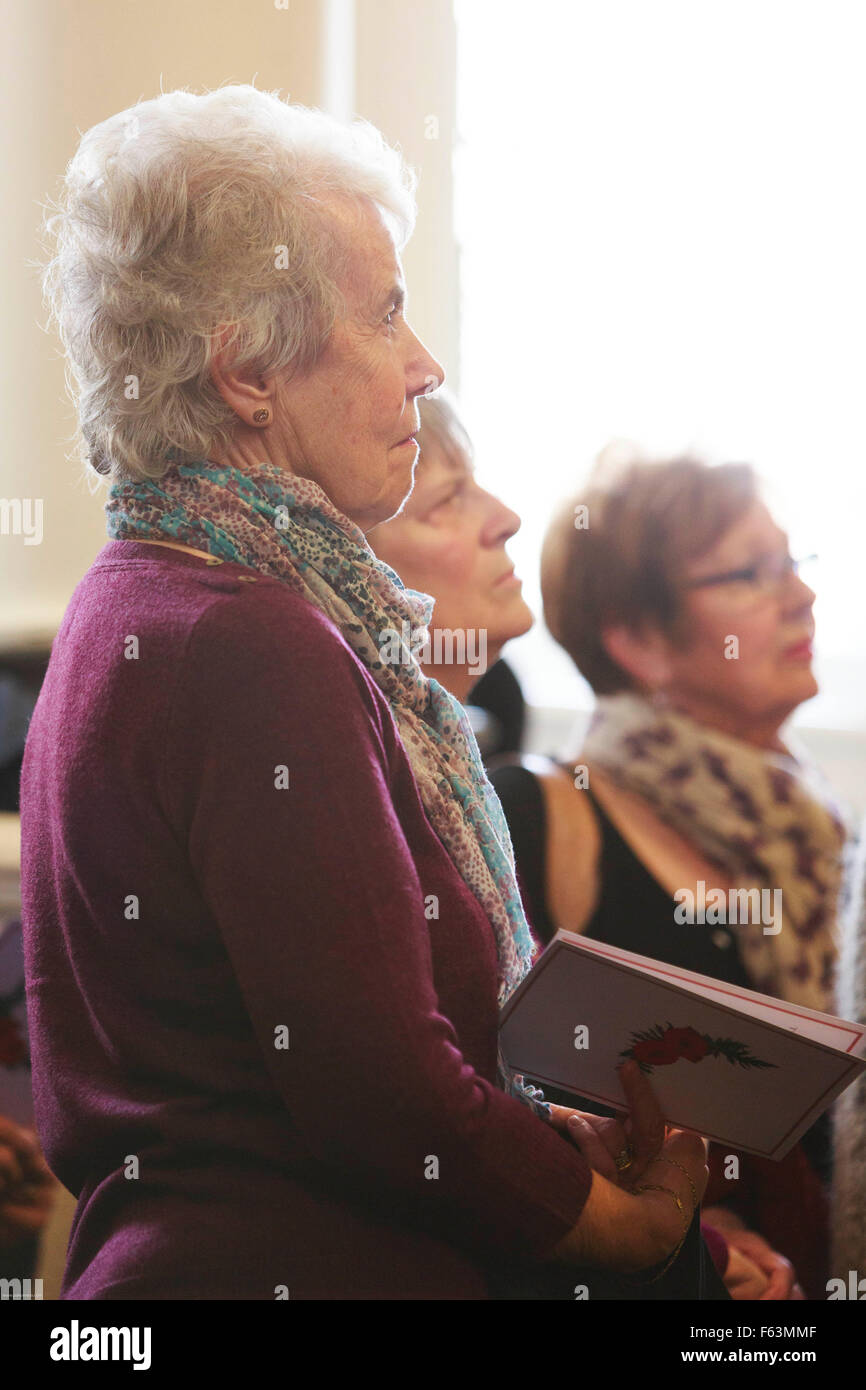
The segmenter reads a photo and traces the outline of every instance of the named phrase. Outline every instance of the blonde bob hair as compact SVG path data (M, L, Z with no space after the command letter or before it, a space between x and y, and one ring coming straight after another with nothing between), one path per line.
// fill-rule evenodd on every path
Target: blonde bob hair
M216 351L233 347L233 362L267 376L286 369L305 371L315 364L344 305L337 283L351 259L351 243L334 214L334 199L379 208L401 249L414 228L416 176L366 120L345 125L314 109L293 105L250 85L228 85L201 95L178 89L137 104L86 131L66 171L60 197L46 205L43 291L66 352L68 381L91 468L118 481L160 477L171 459L190 462L230 443L236 417L211 383L209 370Z
M438 447L449 459L461 454L471 461L473 454L473 446L467 430L460 417L455 397L446 386L441 386L433 393L423 395L418 398L420 426L418 438L420 450L419 463L423 465L424 453L432 447Z

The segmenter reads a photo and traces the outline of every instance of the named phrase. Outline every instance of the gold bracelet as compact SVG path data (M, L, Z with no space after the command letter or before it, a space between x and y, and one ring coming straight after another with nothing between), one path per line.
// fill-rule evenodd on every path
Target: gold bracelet
M673 1199L685 1221L686 1229L688 1229L689 1219L685 1217L684 1207L680 1198L676 1192L669 1188L661 1185L653 1184L646 1184L631 1189L635 1194L647 1191L660 1191L668 1193Z
M677 1161L661 1155L658 1155L658 1161L663 1161L678 1168L686 1177L692 1192L693 1204L693 1211L698 1207L698 1200L695 1185L690 1175L684 1165Z
M661 1269L649 1279L641 1280L624 1280L633 1287L642 1287L658 1281L670 1268L678 1256L681 1250L689 1231L691 1223L691 1218L686 1217L681 1200L678 1195L671 1189L657 1184L646 1184L632 1189L633 1194L649 1191L660 1191L668 1193L674 1200L684 1220L684 1226L683 1233L674 1249L666 1259Z

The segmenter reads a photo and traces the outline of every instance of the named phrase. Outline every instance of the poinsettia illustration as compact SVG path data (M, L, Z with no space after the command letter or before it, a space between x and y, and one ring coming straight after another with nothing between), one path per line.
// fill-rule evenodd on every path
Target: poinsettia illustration
M630 1046L618 1055L623 1058L634 1058L643 1073L651 1073L654 1066L671 1065L682 1059L696 1064L708 1056L724 1057L730 1064L748 1068L769 1068L777 1065L753 1056L746 1045L732 1038L714 1038L691 1027L675 1027L669 1021L666 1027L657 1024L644 1032L632 1032Z

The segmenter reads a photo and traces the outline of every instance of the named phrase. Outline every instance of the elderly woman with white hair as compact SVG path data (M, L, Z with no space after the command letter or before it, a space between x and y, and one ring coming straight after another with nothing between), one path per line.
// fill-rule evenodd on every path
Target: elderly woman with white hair
M407 324L400 250L413 225L412 177L370 125L346 126L243 85L201 95L173 91L102 122L84 135L48 225L54 243L45 281L70 364L90 465L109 480L108 541L73 593L28 734L22 776L23 917L38 1128L52 1169L78 1198L63 1289L65 1299L490 1298L489 1269L510 1261L557 1272L566 1298L582 1276L595 1297L614 1279L649 1280L682 1248L707 1177L702 1139L666 1128L646 1079L624 1074L629 1121L579 1124L572 1144L565 1118L498 1062L497 1009L530 967L532 944L517 892L507 831L460 705L406 653L399 663L380 658L381 633L426 624L431 604L373 556L365 536L397 512L412 488L418 398L444 375Z

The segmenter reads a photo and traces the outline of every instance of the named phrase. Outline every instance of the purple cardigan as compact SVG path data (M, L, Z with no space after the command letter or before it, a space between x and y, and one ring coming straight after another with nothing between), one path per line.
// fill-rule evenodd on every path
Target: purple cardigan
M78 1198L62 1295L66 1298L488 1298L485 1266L543 1255L576 1223L592 1178L577 1149L496 1085L496 947L490 924L427 821L388 703L330 620L282 584L234 563L215 567L196 556L128 541L110 541L78 585L65 615L28 733L22 776L22 911L37 1125L51 1169Z

